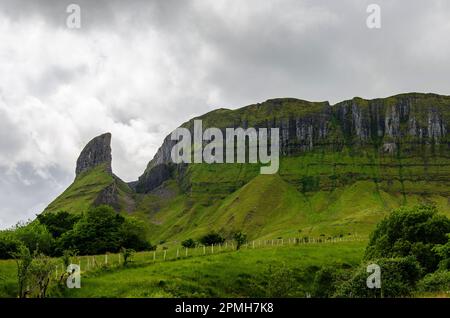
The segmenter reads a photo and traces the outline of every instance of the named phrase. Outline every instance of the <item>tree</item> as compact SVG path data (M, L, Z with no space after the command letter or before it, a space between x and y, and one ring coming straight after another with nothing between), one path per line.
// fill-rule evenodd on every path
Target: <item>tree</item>
M432 251L437 255L439 256L441 260L439 264L439 268L442 270L450 270L450 233L446 236L448 236L448 240L446 244L440 244L435 246Z
M197 244L196 241L191 238L185 240L181 243L183 247L188 248L194 248L196 245Z
M146 224L141 220L134 217L126 217L120 228L120 246L121 246L133 249L137 251L154 250L156 247L151 244L147 239L147 232L148 232Z
M200 242L204 245L209 246L215 244L221 244L226 240L221 235L215 232L211 232L207 234L200 238Z
M356 298L379 297L401 297L410 296L414 289L422 274L420 265L413 256L399 258L382 258L363 263L355 270L350 280L347 281L338 286L335 296L340 297L352 297ZM381 289L374 288L370 290L367 286L367 265L373 262L381 267Z
M62 245L64 249L78 250L80 254L85 255L101 254L107 252L116 252L120 249L123 237L122 225L125 221L125 218L113 210L110 206L101 206L89 209L75 225L73 229L67 232L61 236Z
M121 252L123 256L123 265L126 266L131 262L131 258L132 258L135 252L133 249L121 248Z
M367 249L366 247L365 258L367 260L378 258L389 258L413 256L417 259L422 267L428 272L433 272L437 267L441 259L439 255L433 252L433 248L439 244L443 244L447 242L447 235L450 231L450 221L447 217L437 214L437 209L433 206L420 205L412 208L403 207L394 211L387 217L378 224L375 230L372 234Z
M14 256L16 261L17 267L18 292L18 298L25 298L30 291L26 288L29 284L30 280L30 276L29 272L33 260L33 256L31 255L30 251L27 247L22 245L19 250Z
M236 243L236 249L239 250L242 245L246 242L247 242L247 235L242 233L241 231L234 233L233 237Z
M17 239L12 231L8 230L4 231L0 231L0 259L9 259L14 257L14 255L18 253L20 247L24 244L19 240Z
M63 234L71 230L76 223L81 217L80 215L72 214L65 211L61 211L56 213L43 213L37 216L38 221L45 226L46 226L47 230L51 233L54 238L59 238Z
M43 253L50 256L55 246L55 241L45 226L41 224L38 220L37 220L24 224L17 224L14 230L14 235L16 239L22 242L30 251L32 253L38 250Z
M47 256L43 254L36 254L32 262L29 273L31 277L31 287L30 291L32 295L38 298L45 298L47 293L48 288L51 280L50 276L55 265L53 261Z

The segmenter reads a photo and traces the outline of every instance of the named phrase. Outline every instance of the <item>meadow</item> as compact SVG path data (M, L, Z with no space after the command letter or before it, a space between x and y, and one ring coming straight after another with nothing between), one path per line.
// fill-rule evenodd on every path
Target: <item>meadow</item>
M361 261L367 241L346 241L348 242L296 244L269 245L253 248L252 243L238 251L223 247L212 251L210 246L205 250L201 247L190 251L186 257L185 250L172 249L138 253L134 255L130 264L124 267L118 254L109 254L106 265L105 255L74 257L71 262L81 263L81 289L73 289L52 287L49 293L49 297L226 297L309 297L312 292L315 274L322 266L332 266L340 268L353 268ZM12 260L0 261L0 297L16 297L16 263ZM166 251L166 260L164 260L164 251Z

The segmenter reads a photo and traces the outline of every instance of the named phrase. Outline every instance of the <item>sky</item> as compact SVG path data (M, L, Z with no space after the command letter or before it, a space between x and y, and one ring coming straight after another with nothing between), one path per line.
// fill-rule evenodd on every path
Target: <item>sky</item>
M162 1L76 0L0 0L0 229L34 217L40 212L74 180L77 157L86 143L94 137L105 132L112 132L113 172L126 181L136 180L161 144L165 136L185 121L217 108L236 108L278 97L294 97L314 101L329 101L333 103L358 96L368 98L384 97L405 92L431 92L450 95L450 1L442 0L308 0L166 0ZM367 6L374 3L381 8L381 28L371 29L367 27ZM68 28L66 9L72 2L80 6L80 28Z

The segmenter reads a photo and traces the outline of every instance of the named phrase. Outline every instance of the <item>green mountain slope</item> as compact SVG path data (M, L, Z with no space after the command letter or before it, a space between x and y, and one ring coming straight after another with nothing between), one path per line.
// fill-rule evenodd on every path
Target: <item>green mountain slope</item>
M435 203L443 213L450 214L450 141L448 129L450 122L450 97L431 94L412 93L371 100L356 98L332 106L327 102L314 103L291 98L270 100L235 110L218 109L197 118L203 120L203 127L260 127L280 129L281 160L277 175L260 175L259 164L204 164L174 165L169 158L173 142L167 137L139 180L128 185L112 174L110 161L109 134L99 136L88 144L77 162L77 170L83 170L68 189L49 206L46 211L67 210L80 213L91 205L103 203L110 204L123 213L132 213L150 223L152 240L178 241L188 238L196 238L212 230L219 231L228 236L238 230L244 231L251 239L264 238L314 236L367 235L378 221L392 209L401 205L413 205L419 203ZM192 130L193 119L182 125Z

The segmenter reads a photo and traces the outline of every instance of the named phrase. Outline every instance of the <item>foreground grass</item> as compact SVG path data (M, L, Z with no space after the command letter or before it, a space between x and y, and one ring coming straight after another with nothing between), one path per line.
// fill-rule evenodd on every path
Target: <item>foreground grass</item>
M83 275L81 289L65 289L61 296L66 297L260 297L273 296L273 290L286 289L290 296L305 297L310 291L315 272L323 265L353 266L359 263L363 254L365 242L347 242L339 244L327 244L290 246L258 249L246 249L236 252L229 252L213 255L194 257L178 260L142 264L138 263L127 268L105 269ZM272 285L272 290L267 290L267 284ZM283 277L284 273L289 273L288 277Z

